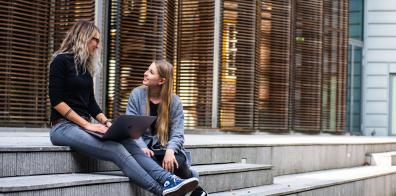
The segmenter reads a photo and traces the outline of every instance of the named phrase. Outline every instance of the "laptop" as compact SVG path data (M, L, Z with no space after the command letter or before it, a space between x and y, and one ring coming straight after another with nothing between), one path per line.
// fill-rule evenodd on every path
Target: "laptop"
M106 140L113 140L117 141L129 138L136 139L137 139L143 134L145 130L147 130L156 119L158 117L154 116L145 116L125 115L121 115L113 122L111 127L104 134L96 132L92 132L87 130L87 132L101 139Z

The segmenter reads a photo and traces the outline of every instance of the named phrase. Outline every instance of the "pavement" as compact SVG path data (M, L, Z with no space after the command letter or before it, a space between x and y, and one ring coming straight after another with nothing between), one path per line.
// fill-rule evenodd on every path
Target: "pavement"
M322 145L341 144L385 144L396 143L396 137L394 136L383 137L361 136L356 136L310 135L286 135L264 134L256 134L252 135L240 134L227 134L218 133L214 134L185 134L185 144L187 147L216 146L267 146L290 145L309 145L313 144L317 145L324 144ZM0 148L15 147L48 147L52 146L49 137L49 131L31 132L10 132L0 132Z

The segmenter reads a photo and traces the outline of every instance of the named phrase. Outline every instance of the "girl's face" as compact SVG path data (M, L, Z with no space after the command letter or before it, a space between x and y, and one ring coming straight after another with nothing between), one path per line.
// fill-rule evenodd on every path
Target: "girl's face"
M89 42L88 43L88 47L90 54L92 54L98 49L100 40L100 36L99 32L96 31L96 32Z
M154 63L152 63L148 68L144 74L143 84L150 87L158 87L165 83L165 78L161 78L158 72L158 70Z

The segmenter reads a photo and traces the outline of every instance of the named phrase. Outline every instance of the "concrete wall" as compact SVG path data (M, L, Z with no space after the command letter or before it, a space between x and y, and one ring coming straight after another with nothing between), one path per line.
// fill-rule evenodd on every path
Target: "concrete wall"
M390 112L390 74L396 74L396 1L382 0L365 0L364 33L364 37L363 84L363 135L369 135L374 131L376 136L385 136L389 134L390 124L389 120Z

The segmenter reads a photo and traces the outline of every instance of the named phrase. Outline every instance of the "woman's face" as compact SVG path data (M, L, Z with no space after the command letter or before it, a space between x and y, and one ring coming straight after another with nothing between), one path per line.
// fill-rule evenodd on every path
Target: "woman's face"
M89 42L88 43L88 47L90 54L92 54L98 49L100 40L100 36L99 32L96 31L96 32Z
M165 78L161 78L158 72L158 70L154 63L152 63L145 72L144 75L143 84L147 86L152 87L160 86L165 82Z

